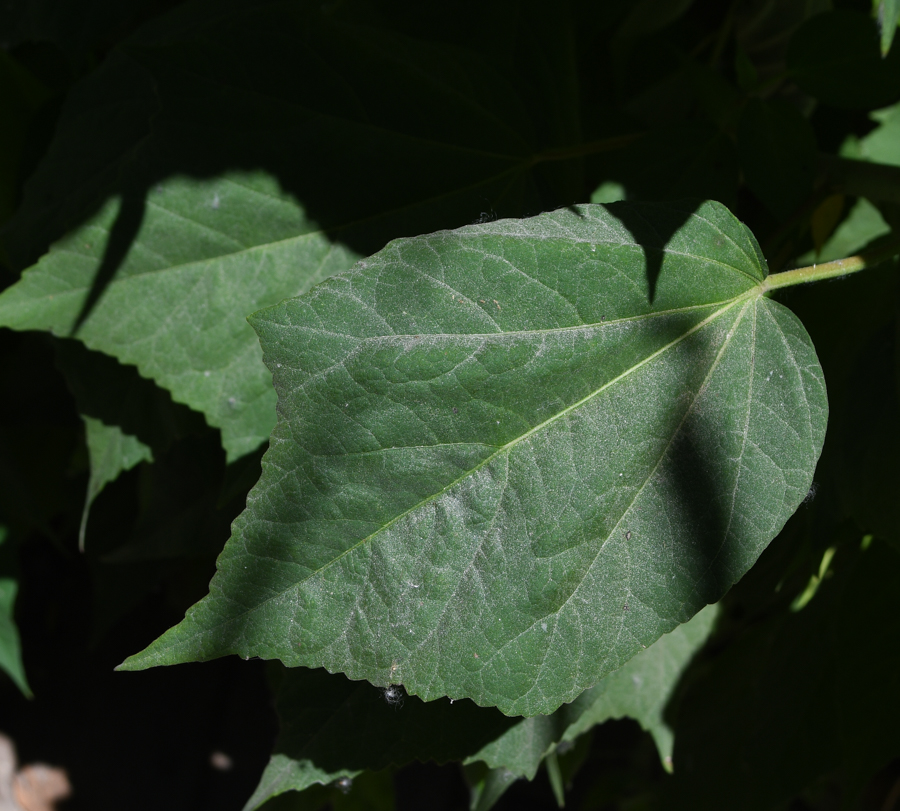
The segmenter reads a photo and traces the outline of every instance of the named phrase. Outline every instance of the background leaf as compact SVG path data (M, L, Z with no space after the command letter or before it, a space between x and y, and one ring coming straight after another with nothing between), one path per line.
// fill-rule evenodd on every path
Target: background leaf
M90 458L91 472L79 536L80 549L84 549L85 534L90 507L96 497L107 483L116 479L121 472L129 470L142 461L152 461L152 451L136 437L126 434L117 426L108 426L101 422L89 417L84 417L87 445Z
M630 205L597 206L398 241L359 267L254 318L280 397L280 422L265 458L262 478L222 555L210 595L178 626L126 664L129 669L237 653L336 670L380 684L400 683L426 700L442 695L494 705L506 713L530 715L554 711L718 597L749 567L807 492L824 431L826 404L816 359L798 321L757 292L765 272L752 237L724 208L710 202L697 207Z
M182 15L120 49L70 96L52 149L27 188L25 203L3 236L11 258L21 266L34 258L71 223L82 223L0 298L0 322L17 329L43 329L69 336L134 366L221 429L229 461L256 449L275 424L274 397L255 336L244 319L252 311L300 293L394 237L477 220L483 212L517 215L538 207L531 171L535 150L529 120L513 86L479 58L458 48L434 46L303 10L288 2L254 7L234 2L210 21ZM393 87L392 103L384 104L383 87Z
M797 109L785 103L767 102L752 98L744 108L740 121L738 138L741 163L747 185L762 202L780 219L788 218L812 193L816 162L816 144L813 129Z
M25 696L32 697L25 673L18 630L14 618L14 608L18 585L17 579L12 576L11 556L7 549L0 549L0 668L9 676ZM0 526L0 548L8 541L6 527Z
M877 4L877 17L881 35L881 51L883 56L887 56L890 50L900 17L900 2L897 0L880 0Z
M282 731L275 752L248 807L253 809L271 797L288 790L301 791L316 783L330 783L344 776L353 778L363 770L377 770L418 760L465 759L466 763L484 762L496 773L489 783L505 788L515 778L533 779L543 759L562 742L573 741L607 718L633 717L655 737L662 759L671 761L672 732L661 715L685 667L710 634L717 610L709 606L687 623L664 636L620 669L550 716L510 719L493 710L474 706L470 701L453 702L443 699L426 703L411 695L393 704L385 699L383 690L321 671L296 668L286 671L279 691L278 708ZM494 794L488 790L484 803Z
M709 662L691 683L680 707L675 750L676 769L667 808L719 809L724 792L735 809L775 807L816 779L843 765L849 778L847 802L855 804L864 781L900 752L893 732L896 724L896 650L873 641L873 617L888 617L888 628L896 624L892 585L900 574L898 553L879 542L855 559L854 551L845 550L847 559L836 560L834 576L821 587L810 603L797 613L775 618L742 636ZM782 730L779 736L770 735L773 722ZM750 769L756 778L747 784L746 770ZM731 794L741 784L745 791Z
M893 103L900 98L900 57L895 50L883 58L879 48L875 22L865 14L847 9L836 9L811 17L792 37L788 53L788 66L793 77L802 88L823 103L837 107L872 109Z

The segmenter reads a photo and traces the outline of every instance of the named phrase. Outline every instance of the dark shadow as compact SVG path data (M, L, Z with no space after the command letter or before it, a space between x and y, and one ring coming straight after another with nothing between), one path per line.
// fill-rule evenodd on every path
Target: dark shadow
M369 255L394 238L476 223L485 210L497 218L535 214L578 198L569 185L538 183L530 159L545 145L535 141L529 92L513 69L502 70L471 51L353 25L353 12L311 4L288 12L280 6L234 3L215 18L140 37L110 53L104 65L87 78L62 113L51 154L29 182L24 205L2 233L13 266L21 270L33 264L52 242L84 223L115 195L123 201L90 292L74 323L73 334L85 323L132 248L156 189L173 178L205 180L232 173L264 171L276 180L282 192L300 202L307 218L298 231L317 229L361 255ZM213 247L200 259L214 258L226 249ZM221 199L222 221L227 222L227 198ZM209 209L220 210L210 191Z
M174 441L190 435L198 435L209 431L203 415L182 404L173 401L170 393L152 381L140 375L136 367L119 363L114 357L89 349L78 340L56 339L54 343L55 365L63 376L74 398L78 414L96 419L109 426L119 426L125 434L136 437L157 455L167 451Z
M70 336L75 336L83 323L92 311L121 266L138 234L143 221L146 208L145 196L123 196L121 207L111 231L101 264L71 330Z
M645 262L650 304L654 302L657 282L665 255L665 248L675 233L679 231L703 201L697 200L682 200L665 205L665 209L654 207L654 218L652 224L643 214L640 207L634 204L624 205L611 204L608 209L626 228L643 251Z
M695 593L697 601L707 604L718 600L736 579L735 574L727 570L729 519L718 496L722 486L716 483L714 469L722 454L722 449L717 436L701 426L696 411L691 409L669 452L674 474L671 480L677 492L675 501L681 509L680 521L694 530L685 547L677 553L680 561L692 563L696 567L691 573L696 584Z
M377 770L415 760L443 762L463 760L475 754L516 725L527 721L506 716L493 708L479 707L467 698L453 702L445 698L427 702L401 692L395 696L364 681L352 681L341 674L331 674L322 669L292 668L284 669L277 701L281 730L274 752L298 760L307 759L326 773L360 769Z

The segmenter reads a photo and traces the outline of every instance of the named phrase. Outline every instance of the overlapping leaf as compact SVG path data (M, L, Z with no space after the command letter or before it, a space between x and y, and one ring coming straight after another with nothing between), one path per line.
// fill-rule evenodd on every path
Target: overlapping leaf
M447 694L524 716L552 712L721 595L749 567L807 493L824 434L827 407L820 367L802 326L786 309L762 296L763 264L751 234L718 203L697 206L589 205L520 221L504 221L391 243L383 252L301 296L253 317L279 394L279 422L264 460L263 475L222 554L210 594L175 628L125 665L138 668L238 653L338 671L379 684L399 683L426 700Z
M83 417L91 468L88 488L79 536L80 547L84 550L85 534L90 507L94 500L108 483L115 480L121 472L129 470L142 461L152 461L152 450L136 437L123 432L118 426L108 426L98 420L88 417Z
M666 763L671 761L672 733L661 715L684 668L709 635L717 610L711 606L640 653L628 663L552 715L510 720L493 710L477 708L468 701L452 703L445 699L425 704L414 696L388 704L381 691L363 682L353 683L339 676L300 668L289 671L279 691L278 708L283 729L274 754L247 808L255 808L270 797L290 790L301 791L316 783L328 783L343 777L355 777L362 769L376 770L417 760L483 762L508 774L511 779L534 777L544 757L562 741L571 741L609 718L633 717L652 733Z
M115 51L103 67L71 93L53 147L29 184L22 209L3 236L15 264L29 263L73 225L78 226L0 299L0 325L71 336L138 369L220 428L230 460L249 452L265 441L275 423L275 399L247 314L301 292L394 238L476 221L483 211L506 216L540 209L530 169L535 151L529 121L517 92L497 71L469 52L344 23L311 4L231 2L205 16L193 5Z

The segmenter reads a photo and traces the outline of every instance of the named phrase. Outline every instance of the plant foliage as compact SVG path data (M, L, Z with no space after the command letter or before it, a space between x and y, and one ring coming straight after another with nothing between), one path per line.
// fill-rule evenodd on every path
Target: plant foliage
M73 774L75 807L103 808L100 773L70 739L70 730L136 713L127 733L134 751L157 751L179 737L183 752L140 801L151 807L317 808L402 807L425 762L450 763L447 807L516 807L781 808L882 807L895 795L899 769L895 584L900 576L900 380L897 257L900 189L900 52L893 43L900 3L663 0L418 4L380 0L192 0L162 4L16 0L0 13L0 140L0 357L9 393L0 406L0 660L12 733L26 748L45 706L60 706L48 734ZM242 753L231 786L203 777L209 746ZM277 696L278 739L266 718L268 695ZM111 763L128 748L99 745ZM540 778L547 798L520 788ZM608 721L629 717L650 735Z

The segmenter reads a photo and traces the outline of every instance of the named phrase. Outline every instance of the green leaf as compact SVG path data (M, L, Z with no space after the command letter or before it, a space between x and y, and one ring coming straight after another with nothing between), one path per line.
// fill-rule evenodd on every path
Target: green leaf
M486 769L482 766L473 776L471 794L470 811L490 811L506 791L516 780L516 775L504 769ZM470 765L465 771L467 775L474 770Z
M900 55L895 50L883 58L878 46L878 35L874 21L866 15L852 10L837 9L814 16L801 26L791 39L787 58L789 71L801 88L826 104L838 107L871 109L890 104L900 99Z
M137 438L125 433L117 426L109 426L98 420L83 415L86 432L86 439L90 460L90 475L79 535L79 547L84 549L86 527L91 504L108 483L115 480L121 472L129 470L142 461L152 461L152 451Z
M12 680L25 696L32 696L27 680L24 668L18 631L14 618L14 605L18 587L17 579L9 575L7 561L8 555L3 555L0 559L0 667ZM0 547L7 539L7 528L0 525Z
M212 15L176 14L130 44L116 49L99 70L71 92L50 152L30 182L22 208L4 233L10 255L20 267L34 259L67 229L75 228L0 298L0 324L79 338L88 346L133 366L220 428L230 461L264 443L275 423L275 399L255 335L244 319L253 311L298 294L396 237L472 222L485 211L507 216L541 208L531 172L537 163L529 118L515 88L475 54L348 23L319 9L288 2L251 6L233 1ZM571 200L572 181L556 183Z
M694 655L707 640L717 616L716 606L708 606L693 618L636 655L620 669L608 675L597 684L551 715L526 718L469 759L484 761L490 766L532 779L545 755L562 742L573 741L596 725L610 719L632 717L652 735L664 765L671 769L673 738L672 730L664 717L664 712L680 677Z
M812 194L817 152L815 135L809 123L795 108L786 103L751 99L744 108L739 125L738 144L745 181L753 193L780 219L786 219Z
M900 18L900 0L881 0L877 4L877 16L881 37L881 50L882 56L887 56L891 48L892 43Z
M253 318L279 393L279 422L263 462L263 475L220 558L210 594L177 626L124 666L133 669L237 653L339 671L383 685L399 683L426 700L445 695L497 706L509 715L553 712L721 595L747 570L807 493L823 438L827 408L821 372L805 330L786 309L760 295L766 268L747 229L717 203L697 205L582 206L522 221L504 221L395 242L353 270Z
M890 228L885 222L878 209L864 198L859 198L846 217L840 224L822 247L821 253L811 251L797 259L797 264L801 266L818 262L828 262L853 255L879 237L890 233Z
M0 298L0 323L18 330L43 329L64 337L74 334L89 347L113 356L171 391L174 399L204 413L209 424L222 429L222 440L231 460L250 452L266 439L274 424L274 396L255 336L244 318L251 310L303 291L333 271L350 265L354 255L315 232L304 234L294 223L302 216L272 180L262 175L232 176L201 184L191 181L171 181L157 186L150 199L156 217L146 219L126 262L105 289L101 300L79 327L77 322L94 289L121 206L112 203L72 236L62 240ZM194 258L204 252L214 253L212 257ZM243 220L245 234L234 223Z
M392 703L385 700L383 692L364 682L351 682L337 675L297 668L287 671L279 691L278 710L282 730L272 758L248 807L252 808L282 792L356 776L363 770L377 770L418 760L465 760L466 764L487 763L479 802L486 803L516 778L533 779L545 757L561 743L570 742L607 719L631 716L653 735L665 763L671 760L672 733L662 714L684 669L708 636L717 615L716 607L708 607L687 623L664 636L617 671L550 716L510 719L491 709L475 707L470 701L452 702L444 699L426 703L411 695Z
M873 120L877 121L879 125L859 141L860 157L868 160L900 167L900 103L891 107L873 112L869 115Z
M405 695L401 688L392 688L396 694L319 670L300 668L288 671L279 690L277 706L281 723L281 730L275 751L247 808L255 808L271 797L290 790L302 790L317 783L330 783L343 777L353 778L364 770L373 771L422 759L444 762L463 759L491 741L515 722L494 710L476 707L471 701L454 702L444 699L428 703Z

